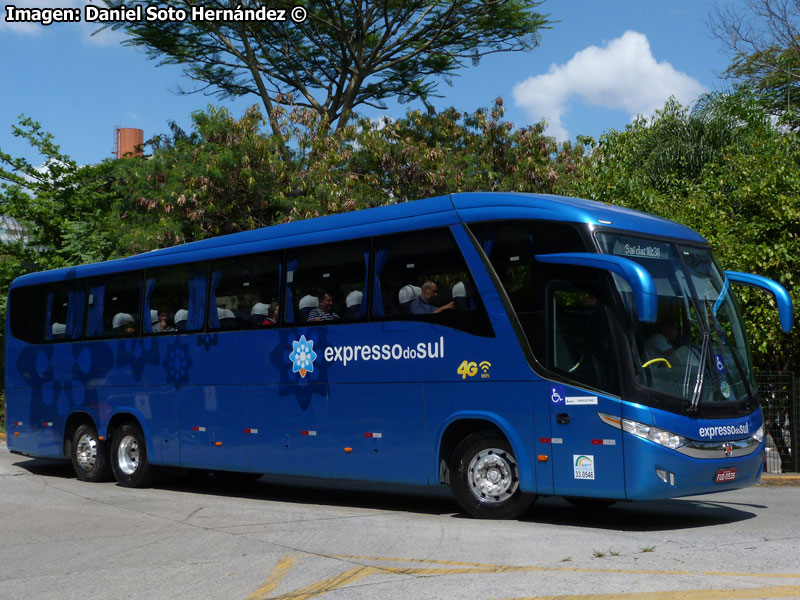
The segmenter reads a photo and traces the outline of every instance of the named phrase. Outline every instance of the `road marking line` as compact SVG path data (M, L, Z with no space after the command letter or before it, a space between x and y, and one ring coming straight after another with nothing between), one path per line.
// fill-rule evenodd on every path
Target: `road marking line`
M274 590L281 582L293 565L296 560L297 556L287 555L280 559L262 585L249 596L247 600L262 600L266 595Z
M584 568L576 567L554 567L532 566L496 565L490 564L420 559L337 555L334 557L349 560L367 560L379 562L397 562L450 565L472 568L460 569L415 569L400 567L374 567L383 571L397 572L404 571L412 571L417 574L439 574L474 572L479 573L525 572L536 572L540 571L608 574L663 575L730 577L746 577L788 579L800 579L800 573L769 573L665 570L617 569Z
M373 574L387 574L417 576L434 575L489 574L539 572L560 572L641 575L674 575L704 577L743 577L800 579L800 573L776 573L698 572L679 570L649 570L497 565L481 563L419 559L337 555L330 557L345 560L405 563L428 565L441 565L445 567L426 567L375 565L361 565L288 593L270 598L270 600L307 600L333 591ZM764 598L800 597L800 586L773 586L769 587L730 589L702 589L640 593L539 596L508 600L612 600L616 599L669 600L746 600ZM267 594L274 591L292 567L297 557L288 554L278 562L260 588L251 594L248 600L267 600Z
M703 589L640 593L621 593L574 595L538 596L523 598L514 598L508 600L741 600L787 598L800 596L800 586L775 586L769 587L730 589L725 590L717 589Z
M374 573L379 572L377 569L367 566L363 566L353 568L338 575L333 576L300 589L275 598L272 600L306 600L338 589Z

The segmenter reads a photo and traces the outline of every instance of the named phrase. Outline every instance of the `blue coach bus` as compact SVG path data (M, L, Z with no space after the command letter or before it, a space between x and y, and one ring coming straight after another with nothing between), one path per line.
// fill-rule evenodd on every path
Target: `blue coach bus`
M26 275L12 282L6 328L6 384L8 448L23 455L70 459L80 480L99 481L114 477L123 486L149 485L160 467L173 466L249 475L271 474L450 487L465 512L478 517L512 518L521 514L539 494L602 502L664 498L723 491L755 484L763 465L764 429L745 330L730 286L737 283L763 288L774 296L784 332L792 328L792 303L782 286L764 277L721 270L704 238L684 226L646 214L586 200L533 194L465 193L292 223L192 243L108 262Z

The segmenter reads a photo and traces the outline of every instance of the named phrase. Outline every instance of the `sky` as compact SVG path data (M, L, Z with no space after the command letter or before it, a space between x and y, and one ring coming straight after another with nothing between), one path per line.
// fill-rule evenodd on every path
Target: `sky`
M556 22L541 34L541 46L529 52L500 54L484 58L478 66L462 69L449 85L442 81L433 104L439 110L452 106L463 112L492 106L496 97L503 97L507 119L520 128L546 119L547 133L561 140L574 140L577 135L599 136L609 129L621 130L638 114L649 116L671 96L689 106L704 92L726 89L729 84L720 76L729 63L720 42L711 36L706 21L715 4L708 0L547 0L538 8ZM192 86L176 66L159 67L140 50L122 45L122 33L106 31L91 36L97 25L85 23L63 23L46 26L6 22L5 1L0 7L0 151L37 162L26 143L12 136L12 127L21 113L41 123L65 152L80 164L92 164L112 155L116 127L142 128L145 139L168 131L170 120L190 130L190 114L211 104L226 106L237 117L259 100L254 96L225 101L201 94L180 95L177 91ZM41 8L59 6L81 8L91 0L15 0L18 7ZM389 103L386 110L365 109L361 114L371 118L403 116L408 108L422 108L419 104L403 105Z

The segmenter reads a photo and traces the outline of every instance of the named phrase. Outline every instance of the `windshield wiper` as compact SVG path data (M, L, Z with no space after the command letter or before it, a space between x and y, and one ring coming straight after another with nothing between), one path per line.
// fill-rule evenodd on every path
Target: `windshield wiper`
M706 363L711 342L711 338L710 334L707 330L703 332L703 343L698 368L698 374L689 410L696 411L701 397Z

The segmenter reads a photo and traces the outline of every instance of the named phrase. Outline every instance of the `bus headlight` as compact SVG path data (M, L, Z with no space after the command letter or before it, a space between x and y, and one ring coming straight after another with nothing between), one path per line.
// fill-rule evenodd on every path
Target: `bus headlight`
M682 436L661 429L653 426L647 425L634 421L626 419L622 419L622 429L627 432L639 438L651 441L671 449L676 449L686 444L687 440Z
M755 439L760 443L763 441L764 437L764 429L763 425L754 433L753 438Z

